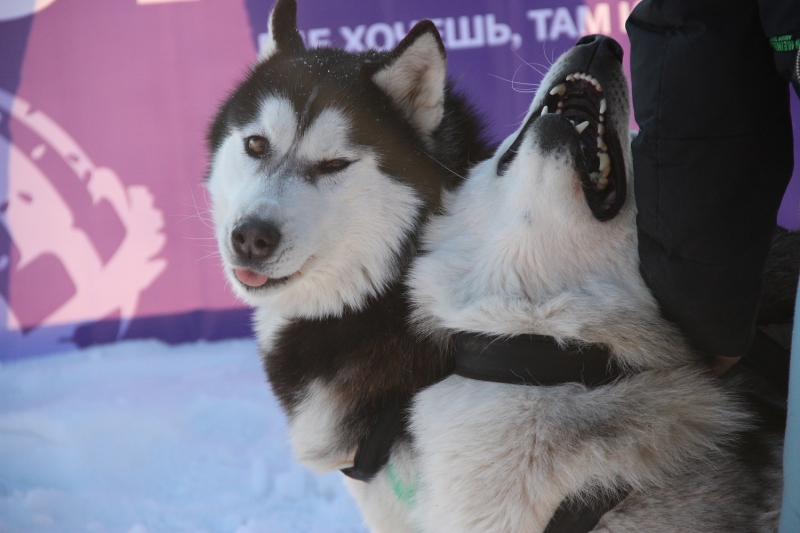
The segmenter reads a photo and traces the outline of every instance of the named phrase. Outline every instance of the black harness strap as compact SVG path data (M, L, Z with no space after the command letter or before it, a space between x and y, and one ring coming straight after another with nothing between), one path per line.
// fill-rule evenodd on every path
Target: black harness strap
M548 386L575 382L594 387L608 383L621 376L622 372L605 346L595 344L582 346L571 344L561 346L551 337L536 335L519 335L511 337L493 337L472 333L461 333L456 336L456 375L478 380L521 385Z
M597 344L582 346L571 344L561 346L551 337L536 335L520 335L512 337L493 337L471 333L463 333L456 336L456 374L471 379L521 385L550 386L575 382L591 387L603 385L620 377L622 373L606 347ZM388 461L393 443L406 429L408 402L403 405L389 406L381 412L375 424L359 444L353 467L343 469L342 473L354 479L369 482ZM631 490L626 488L606 497L592 499L589 503L577 498L567 498L561 503L548 524L545 533L587 533L594 528L602 516L622 502Z
M577 498L568 498L562 501L543 533L588 533L594 529L603 515L615 508L627 497L631 490L627 487L600 499L586 503Z
M519 335L511 337L488 336L474 333L461 333L456 336L456 365L455 374L472 379L510 384L536 386L550 386L568 383L581 383L591 388L612 382L623 375L608 349L601 344L579 345L573 344L559 345L554 338L540 335ZM588 533L596 526L602 516L623 501L631 491L628 487L602 498L595 498L588 501L574 497L563 500L546 527L545 533Z
M408 401L403 405L393 405L382 410L376 422L365 437L360 442L356 453L353 467L346 468L341 470L343 474L354 479L366 482L370 481L388 461L393 444L399 435L405 430Z

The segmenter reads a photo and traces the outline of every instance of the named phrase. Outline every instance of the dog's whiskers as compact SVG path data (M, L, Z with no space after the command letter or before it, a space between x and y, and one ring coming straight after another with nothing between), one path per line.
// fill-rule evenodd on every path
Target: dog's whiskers
M545 58L549 63L550 64L544 68L549 69L553 65L555 61L554 58L555 48L554 46L551 50L550 56L549 58L546 49L546 42L544 41L542 42L543 54Z
M196 199L192 190L190 186L190 193L192 197L193 205L195 209L197 217L205 225L213 231L214 229L213 225L211 224L209 220L203 217L200 210L197 205ZM204 194L206 205L207 208L209 207L207 199ZM206 214L210 213L210 209L208 209L202 212Z
M543 72L539 70L536 66L540 66L546 69L548 68L543 65L531 63L522 58L516 51L512 52L526 65L539 74L543 77L546 76L546 72Z
M207 259L214 257L220 257L221 259L221 253L220 255L219 251L214 251L196 259L195 262L201 261Z
M516 84L527 85L539 85L537 84L528 83L522 82L515 82L515 80L506 78L503 77L495 74L489 73L486 75L491 76L500 80L508 82L512 84L512 85Z
M491 76L504 81L511 83L511 87L515 92L524 93L531 93L536 92L540 84L536 83L524 82L516 81L515 78L519 69L519 67L511 80L491 73L487 73L487 75ZM530 88L517 88L516 85L523 85L530 86Z
M445 165L419 147L420 146L414 146L422 153L431 159L438 164L443 168L454 175L462 179L466 179L465 177L449 168Z
M176 224L180 224L188 220L195 219L209 221L200 214L170 214L166 216L173 217L180 217L180 220L176 220Z

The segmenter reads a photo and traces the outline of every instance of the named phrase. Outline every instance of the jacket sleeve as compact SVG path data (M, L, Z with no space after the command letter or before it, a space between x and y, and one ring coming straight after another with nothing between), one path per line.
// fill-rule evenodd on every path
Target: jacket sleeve
M643 0L633 11L626 26L631 40L631 65L634 111L640 132L633 144L633 153L641 267L644 278L658 300L666 317L676 323L698 349L710 355L743 356L751 345L761 290L761 276L776 221L776 214L793 169L792 128L786 79L775 70L774 50L762 29L761 6L754 0ZM800 2L786 0L778 3L795 12Z

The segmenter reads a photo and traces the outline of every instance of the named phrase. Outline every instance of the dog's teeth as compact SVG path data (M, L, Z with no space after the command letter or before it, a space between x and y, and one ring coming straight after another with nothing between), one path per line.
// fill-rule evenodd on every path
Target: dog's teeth
M575 77L574 74L571 74L566 77L566 81L573 81Z
M584 121L575 127L578 133L579 134L580 134L588 127L589 123L588 121Z
M548 106L545 105L542 110L541 113L542 116L548 114L549 112Z
M605 152L599 152L597 153L599 160L599 170L605 175L607 175L605 171L610 168L611 163L609 154Z
M604 142L602 138L603 137L598 136L597 139L597 146L600 150L604 151L608 150L607 146Z
M562 83L551 89L550 94L551 95L560 95L558 96L565 94L566 90L566 84Z
M606 99L602 99L600 103L600 112L601 114L605 112L607 108L607 104Z
M594 79L593 84L598 92L602 92L603 90L601 85L598 80Z
M559 101L558 104L558 108L563 108L564 103L561 101Z
M604 122L604 118L603 115L600 115L599 117L599 121L602 122Z
M563 114L562 113L562 110L561 109L557 109L555 113L559 115Z
M607 176L605 176L600 172L594 172L590 174L590 178L599 190L605 189L608 184Z
M574 78L577 79L582 79L582 74L578 72L577 71L574 75Z
M605 131L605 128L603 124L598 124L598 135L603 135Z

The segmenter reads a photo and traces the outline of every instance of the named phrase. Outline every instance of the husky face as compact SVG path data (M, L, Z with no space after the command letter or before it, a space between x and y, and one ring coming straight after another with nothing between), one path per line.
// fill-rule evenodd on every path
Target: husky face
M237 128L223 141L215 161L209 186L214 203L214 218L219 246L235 289L243 299L254 305L282 295L303 314L314 314L343 308L344 304L357 307L363 297L393 276L400 244L415 222L421 200L412 188L393 179L383 170L379 152L356 137L352 118L336 107L322 110L304 127L298 123L296 109L287 97L272 94L266 97L251 121ZM248 149L251 145L259 147L260 154ZM323 298L313 295L328 292Z
M444 329L513 334L531 332L533 305L575 287L585 286L588 280L613 281L612 285L639 279L636 262L635 210L631 196L631 161L629 147L629 114L627 85L621 63L622 49L612 40L589 35L559 59L544 79L522 126L503 143L493 157L473 169L463 187L445 200L446 214L433 220L425 232L424 247L430 252L415 261L410 280L418 310L417 318L430 330Z
M225 270L235 292L250 305L277 309L285 318L339 315L347 308L359 309L368 297L379 293L405 267L413 233L424 211L438 205L442 185L441 171L426 153L443 115L446 65L443 46L432 22L419 23L393 53L368 52L356 55L333 49L305 50L297 32L293 2L281 1L272 14L272 45L219 112L208 137L212 155L207 184L212 200L213 220Z

